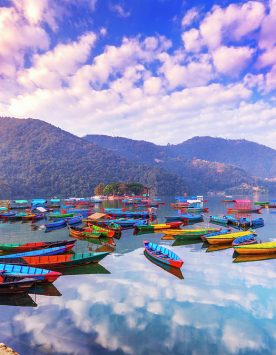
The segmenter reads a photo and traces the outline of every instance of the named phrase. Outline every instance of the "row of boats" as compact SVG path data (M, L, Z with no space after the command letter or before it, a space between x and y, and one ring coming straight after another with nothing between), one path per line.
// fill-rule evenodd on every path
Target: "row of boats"
M25 213L33 215L27 220L40 223L39 220L45 220L45 231L53 231L60 228L68 228L69 235L72 239L62 241L19 243L10 243L0 244L0 249L3 253L0 257L0 293L18 293L25 292L37 282L53 282L62 275L63 269L99 262L114 250L116 246L114 239L119 239L124 229L133 228L135 234L145 234L154 233L163 234L163 239L181 240L191 242L196 242L200 241L211 246L225 246L234 248L235 253L242 255L276 255L276 242L257 243L256 233L253 229L264 225L263 219L249 220L238 220L238 225L229 214L222 217L228 223L222 223L226 228L208 226L197 228L193 227L183 228L183 226L191 225L204 221L204 214L188 213L181 208L177 215L167 216L164 223L154 223L158 212L150 208L146 210L135 207L135 210L128 210L124 207L120 208L103 208L98 212L93 211L90 203L84 203L82 208L71 201L62 205L62 209L56 212L47 210L41 212L41 205ZM145 254L148 259L162 265L166 265L174 269L180 269L184 262L177 254L162 245L155 243L144 241ZM98 241L101 247L94 251L79 253L74 251L76 240L85 240L91 242ZM187 199L175 202L177 203L186 204L185 208L200 208L206 211L203 199L197 198L195 199ZM16 214L21 212L8 210L0 213L2 220L13 220L6 214L11 212ZM209 222L220 223L212 215ZM248 229L246 230L236 230L230 227ZM32 218L42 214L43 218ZM174 210L176 206L171 206Z

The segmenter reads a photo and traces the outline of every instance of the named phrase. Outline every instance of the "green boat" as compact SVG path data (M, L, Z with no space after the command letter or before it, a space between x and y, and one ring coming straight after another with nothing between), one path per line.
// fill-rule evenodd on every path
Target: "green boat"
M258 201L253 203L256 205L261 206L268 206L269 204L269 202L265 201L266 202Z
M49 218L54 219L56 218L59 219L71 217L73 217L74 213L64 213L66 214L58 213L51 213L53 214L49 214Z
M38 267L43 265L51 269L76 266L77 265L84 265L92 263L97 263L109 254L109 252L85 252L87 253L65 254L61 254L45 256L28 256L19 258L17 257L13 258L9 258L9 262L11 261L13 265L25 265Z

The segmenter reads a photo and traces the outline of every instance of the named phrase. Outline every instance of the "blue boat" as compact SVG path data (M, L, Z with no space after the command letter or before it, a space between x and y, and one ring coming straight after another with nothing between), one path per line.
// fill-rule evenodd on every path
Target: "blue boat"
M186 221L189 223L187 224L194 223L195 223L203 221L203 216L200 214L178 214L180 215L170 216L165 216L166 222L182 221Z
M102 221L103 222L107 225L114 223L118 224L119 225L123 228L133 228L138 223L143 224L147 224L148 222L148 220L146 219L141 220L133 219L121 218L123 219L113 219Z
M0 264L0 270L2 274L6 277L28 278L33 278L37 281L44 282L42 281L53 282L62 274L59 272L49 270L33 267L26 265L27 266L10 264L2 263L4 264Z
M228 218L225 216L210 216L210 221L211 223L215 223L225 225L227 225L229 222Z
M67 226L67 221L65 219L61 219L59 220L45 224L46 232L54 230L63 228Z
M10 262L12 263L12 259L11 261L10 259L16 258L20 258L32 256L47 256L65 253L66 252L72 249L74 245L74 242L70 243L72 244L67 244L63 246L53 247L51 248L41 249L25 252L17 253L13 254L9 254L0 256L0 259L9 259Z
M164 247L151 242L145 241L144 242L145 252L153 259L168 265L172 267L179 268L183 265L183 260L179 258L180 257L173 252Z
M77 225L82 223L82 218L80 217L73 217L71 218L67 218L66 220L68 225L70 226Z
M233 246L237 246L251 244L255 244L257 243L256 236L254 234L250 234L250 235L243 236L235 239L232 243Z
M9 211L10 212L5 212L0 214L1 219L2 218L6 218L15 216L17 214L15 212Z

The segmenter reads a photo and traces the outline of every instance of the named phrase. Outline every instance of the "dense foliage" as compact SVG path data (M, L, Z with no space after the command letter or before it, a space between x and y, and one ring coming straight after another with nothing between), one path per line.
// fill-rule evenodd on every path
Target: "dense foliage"
M104 188L103 193L105 195L117 195L122 196L126 194L130 195L132 194L136 195L140 195L147 192L147 187L143 186L142 184L133 182L134 183L115 182L107 184Z

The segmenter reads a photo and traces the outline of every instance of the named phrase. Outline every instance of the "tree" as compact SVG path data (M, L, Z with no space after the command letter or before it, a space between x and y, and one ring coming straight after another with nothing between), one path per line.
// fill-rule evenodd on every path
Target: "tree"
M94 192L94 194L98 196L103 195L104 191L105 185L104 183L100 183L95 187Z

